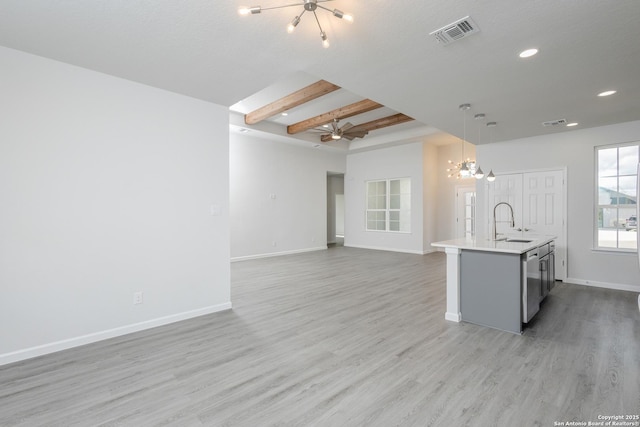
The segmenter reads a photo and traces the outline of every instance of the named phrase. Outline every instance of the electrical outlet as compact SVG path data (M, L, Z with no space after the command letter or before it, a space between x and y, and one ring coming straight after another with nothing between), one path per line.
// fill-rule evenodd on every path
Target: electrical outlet
M134 305L138 305L143 303L143 292L141 291L137 291L139 292L135 292L133 296L133 303Z

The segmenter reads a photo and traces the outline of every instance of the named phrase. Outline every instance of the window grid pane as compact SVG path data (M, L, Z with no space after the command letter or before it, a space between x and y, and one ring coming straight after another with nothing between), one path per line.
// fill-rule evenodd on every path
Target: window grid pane
M367 194L366 199L367 206L365 223L367 231L410 232L411 186L410 178L370 181L366 183Z
M637 250L636 186L637 180L637 170L639 158L639 144L602 148L597 149L597 188L596 233L596 247L604 249Z

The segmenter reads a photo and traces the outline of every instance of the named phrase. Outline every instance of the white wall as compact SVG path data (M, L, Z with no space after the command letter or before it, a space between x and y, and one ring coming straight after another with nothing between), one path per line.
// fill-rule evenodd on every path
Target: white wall
M422 254L424 250L423 236L423 143L412 143L404 145L376 150L349 154L347 158L347 173L345 177L345 208L346 212L345 227L345 246L387 250ZM366 196L366 181L405 177L411 178L411 233L395 233L375 231L366 231L365 226Z
M252 136L248 134L232 133L230 138L231 238L231 257L235 260L327 248L327 171L345 173L345 154L325 150L302 147Z
M336 236L344 236L345 209L344 206L345 205L344 200L344 189L342 194L336 194L335 203L336 220L335 229Z
M0 118L0 288L0 364L10 362L230 307L228 188L228 112L226 108L39 57L0 47ZM133 306L133 292L144 291L144 304ZM211 216L212 205L219 209L219 215Z
M423 146L423 253L432 252L436 250L430 244L437 241L438 229L438 206L439 202L438 197L438 178L440 174L440 166L438 162L438 147L431 144L424 143Z
M568 282L595 285L640 291L640 273L637 254L614 253L593 250L594 205L595 201L595 185L594 146L635 141L640 140L640 120L622 124L560 133L544 136L478 146L477 153L483 168L491 166L495 172L503 173L526 170L562 168L567 167L568 214L567 222L568 240ZM478 185L478 227L485 225L485 187Z

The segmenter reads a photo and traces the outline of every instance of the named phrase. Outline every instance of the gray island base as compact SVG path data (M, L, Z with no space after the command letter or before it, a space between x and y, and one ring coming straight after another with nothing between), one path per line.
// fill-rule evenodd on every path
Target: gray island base
M521 255L467 250L462 250L460 263L461 267L460 289L461 315L463 321L520 334L522 329L521 302L521 286L522 268Z
M524 323L528 322L538 310L539 304L546 294L542 289L542 274L538 254L542 252L541 248L547 248L554 242L555 236L544 236L518 241L495 241L484 238L465 238L433 243L434 247L444 248L447 255L447 308L445 319L456 322L463 321L518 334L522 333Z

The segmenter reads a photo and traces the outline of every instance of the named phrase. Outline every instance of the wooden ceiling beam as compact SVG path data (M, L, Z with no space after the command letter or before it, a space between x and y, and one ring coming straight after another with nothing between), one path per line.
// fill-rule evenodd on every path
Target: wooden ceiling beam
M278 114L327 94L339 89L340 87L324 80L321 80L314 83L275 101L245 115L245 123L249 125L255 124L261 121Z
M352 127L348 132L361 131L367 131L367 132L379 129L390 126L396 125L414 120L414 119L401 113L368 122ZM332 139L330 134L326 134L321 136L321 142L327 142L332 140Z
M350 117L383 107L383 105L367 99L342 107L336 109L291 125L287 127L287 134L296 134L331 122L335 119L342 119Z
M362 130L371 131L387 127L396 125L415 120L409 116L399 113L394 115L375 120L358 125L354 126L350 131L357 130Z

